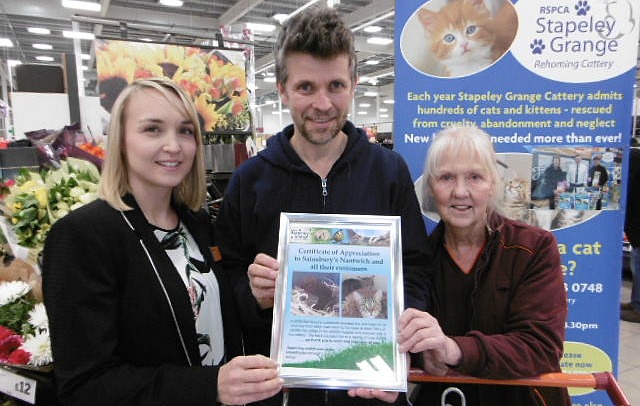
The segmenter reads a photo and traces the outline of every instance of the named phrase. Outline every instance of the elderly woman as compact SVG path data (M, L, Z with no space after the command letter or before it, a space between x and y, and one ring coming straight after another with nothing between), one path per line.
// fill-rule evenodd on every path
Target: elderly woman
M559 362L562 353L567 311L566 297L556 240L550 232L511 220L499 214L500 180L494 151L489 135L476 128L465 127L445 129L437 135L428 153L424 173L427 199L432 199L442 219L430 236L430 247L434 255L432 288L429 287L427 275L409 275L406 280L407 308L400 318L399 342L401 350L413 353L412 361L429 373L444 375L451 370L461 374L494 379L513 379L560 371ZM567 389L481 385L455 385L463 391L467 405L570 405ZM440 397L447 385L422 383L414 405L440 405ZM428 313L426 306L431 288L431 305ZM453 404L453 395L446 400Z

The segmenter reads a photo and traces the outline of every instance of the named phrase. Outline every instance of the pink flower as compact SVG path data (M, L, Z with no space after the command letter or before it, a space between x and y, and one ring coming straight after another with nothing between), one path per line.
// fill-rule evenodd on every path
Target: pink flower
M21 349L17 349L11 353L7 361L14 364L25 365L29 362L31 358L31 354L28 352Z
M12 352L16 350L22 345L23 341L22 337L14 333L13 335L9 335L4 337L5 338L0 339L0 360L7 361ZM6 329L10 331L12 330Z
M0 341L10 336L16 335L16 333L12 330L4 326L0 325Z

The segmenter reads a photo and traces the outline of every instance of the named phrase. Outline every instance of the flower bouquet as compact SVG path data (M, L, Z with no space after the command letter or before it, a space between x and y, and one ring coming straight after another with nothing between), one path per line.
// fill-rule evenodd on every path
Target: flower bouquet
M52 357L47 316L44 304L38 301L32 291L32 285L23 281L0 281L0 363L15 367L28 366L35 370L47 371L51 369Z

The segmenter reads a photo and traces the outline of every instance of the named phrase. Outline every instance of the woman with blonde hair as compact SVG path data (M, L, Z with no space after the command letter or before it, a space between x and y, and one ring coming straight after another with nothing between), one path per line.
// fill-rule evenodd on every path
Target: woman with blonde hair
M45 243L42 268L45 303L49 318L56 379L59 398L64 405L186 405L243 404L274 396L282 387L275 362L263 356L243 356L239 322L224 276L214 268L210 249L212 232L207 213L204 209L205 181L202 146L197 116L190 98L172 81L161 79L135 81L121 93L114 104L107 143L107 154L97 200L68 214L53 225Z

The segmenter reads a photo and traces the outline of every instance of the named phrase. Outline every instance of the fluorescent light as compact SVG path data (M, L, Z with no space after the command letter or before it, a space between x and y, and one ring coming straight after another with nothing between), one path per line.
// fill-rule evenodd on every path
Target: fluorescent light
M372 91L365 91L364 96L367 97L374 97L378 95L378 92Z
M97 12L101 11L101 4L99 3L85 1L71 0L62 0L62 5L63 7L76 9L89 11L93 11Z
M378 60L372 59L368 59L370 60L366 60L364 63L368 65L376 65L380 63L380 61Z
M388 109L386 108L380 108L379 110L380 112L384 112L384 113L388 112Z
M390 116L387 114L380 114L380 117L383 118L387 118Z
M8 66L11 67L15 66L23 64L21 63L23 62L19 60L9 59L7 62Z
M272 32L276 29L275 25L271 24L251 23L247 23L246 26L249 29L253 31L268 32Z
M36 56L35 59L40 61L49 62L54 61L54 58L50 56Z
M360 115L366 115L369 113L366 111L358 111L357 114Z
M49 50L53 49L53 46L49 44L39 43L36 43L32 44L32 46L33 48L43 50Z
M394 104L394 100L392 99L386 99L382 102L385 104Z
M12 41L8 38L0 38L0 47L13 47L13 45Z
M89 54L85 54L84 53L80 54L81 59L84 60L90 60L91 58Z
M179 0L159 0L159 4L171 7L182 7L183 3L183 1Z
M277 14L275 15L282 16L283 16L281 20L276 20L281 24L282 24L288 19L296 15L319 1L320 0L310 0L291 13L289 14Z
M369 103L361 103L360 102L359 107L366 108L371 107L371 104Z
M84 72L85 71L89 70L89 67L84 65L83 64L81 68Z
M369 33L376 33L381 31L382 29L382 27L374 25L371 25L364 28L363 31Z
M71 38L84 39L91 40L95 39L95 35L92 33L76 31L63 31L63 36L67 38Z
M369 26L394 15L395 14L394 10L384 14L371 20L360 25L352 29L352 32L354 32Z
M277 82L276 81L276 78L272 76L268 76L263 79L264 82L273 83Z
M51 33L49 29L45 28L37 27L31 27L27 28L27 31L34 34L47 35L48 35Z
M372 37L367 39L367 43L377 45L387 45L393 42L393 40L389 38L377 37Z
M143 38L140 38L141 41L148 42L152 42L152 39L147 37Z
M271 17L279 23L279 24L283 24L289 17L289 15L287 14L282 13L278 13L274 15Z

